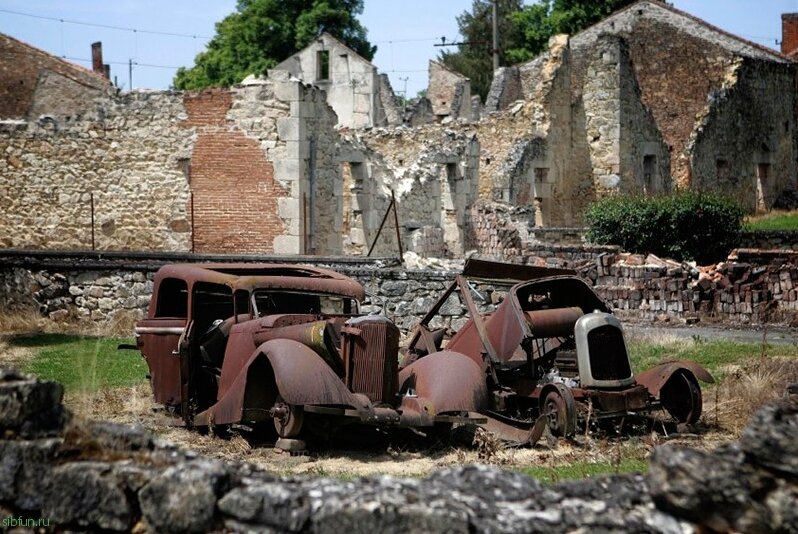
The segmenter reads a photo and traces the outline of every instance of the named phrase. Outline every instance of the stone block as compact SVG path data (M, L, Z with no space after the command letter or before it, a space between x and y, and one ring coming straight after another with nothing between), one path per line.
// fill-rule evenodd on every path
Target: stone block
M144 486L139 495L141 511L148 523L156 532L206 532L212 530L217 500L229 487L230 475L228 468L219 462L208 460L200 460L171 467Z
M126 485L116 472L114 464L97 462L66 463L53 469L44 497L43 515L50 518L57 524L70 524L94 530L129 531L134 520L134 508L128 499Z
M282 140L289 141L296 141L305 140L307 137L306 122L296 117L287 117L277 119L277 131L278 135Z
M282 182L287 182L299 180L304 175L305 169L303 164L304 163L297 159L288 157L278 159L273 162L275 179L276 179Z
M277 198L278 210L278 215L284 219L299 219L301 215L301 204L299 200L294 198Z
M292 80L279 80L274 83L274 94L276 99L286 102L294 103L303 97L303 89L301 83L297 80Z
M42 381L14 370L0 369L0 430L11 431L25 437L38 437L54 435L61 431L67 419L67 415L62 405L63 387L56 382Z
M303 253L301 237L298 235L282 235L275 237L273 243L273 252L276 254L301 254Z

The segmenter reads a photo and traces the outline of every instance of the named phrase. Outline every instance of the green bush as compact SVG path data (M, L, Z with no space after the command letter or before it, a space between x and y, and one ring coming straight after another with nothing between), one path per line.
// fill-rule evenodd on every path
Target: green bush
M601 199L588 208L585 217L588 228L587 237L592 243L618 245L624 250L637 253L649 253L678 260L694 260L701 265L722 261L737 244L742 226L744 211L735 201L716 194L685 191L666 196L649 197L620 195Z

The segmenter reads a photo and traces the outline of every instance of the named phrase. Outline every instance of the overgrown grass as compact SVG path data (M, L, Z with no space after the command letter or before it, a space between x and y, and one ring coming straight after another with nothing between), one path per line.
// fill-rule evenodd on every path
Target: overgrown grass
M746 364L760 358L763 353L763 345L758 343L745 343L697 338L690 340L669 340L659 341L642 338L628 340L628 347L634 371L639 372L664 361L673 360L691 360L703 365L716 379L720 379L729 372L729 366ZM787 358L798 359L798 346L785 344L766 344L764 346L764 354L770 358Z
M798 211L774 211L763 215L749 216L745 221L744 226L744 230L753 231L798 230Z
M648 460L640 458L624 458L616 463L605 461L592 462L584 461L578 461L568 464L553 466L530 466L519 468L518 471L535 478L544 483L554 483L565 480L580 479L609 474L644 473L648 471Z
M126 350L116 350L120 343L132 343L132 339L115 337L91 337L61 334L41 334L37 335L11 336L5 340L9 347L25 347L33 352L33 357L25 362L22 370L35 374L42 378L61 382L68 392L85 391L89 392L118 387L128 387L146 380L147 367L139 352Z

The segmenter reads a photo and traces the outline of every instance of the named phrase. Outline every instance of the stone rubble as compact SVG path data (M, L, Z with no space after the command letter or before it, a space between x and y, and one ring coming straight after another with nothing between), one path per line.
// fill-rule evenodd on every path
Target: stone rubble
M466 465L440 470L421 480L381 476L349 480L276 477L246 464L224 464L153 440L138 428L104 423L75 421L67 425L60 399L60 386L5 369L0 373L0 406L14 407L0 422L0 510L16 517L49 517L59 530L198 532L223 529L230 532L347 532L351 534L381 532L572 532L576 531L682 533L717 531L758 532L798 532L795 503L798 496L798 396L793 395L758 411L739 441L710 452L666 446L654 450L648 475L628 474L546 485L524 475L483 465Z

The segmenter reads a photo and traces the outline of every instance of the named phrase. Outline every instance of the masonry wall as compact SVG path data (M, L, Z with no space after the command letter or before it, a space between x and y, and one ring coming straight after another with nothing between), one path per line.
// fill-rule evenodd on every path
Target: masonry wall
M92 248L92 198L94 209L94 245L99 250L188 250L190 246L189 188L184 171L184 162L192 155L193 131L182 126L180 120L186 117L182 94L164 92L159 93L130 93L117 98L98 101L92 111L80 119L0 123L0 212L0 243L5 247L88 249Z
M379 78L376 67L334 38L325 33L306 48L277 65L274 69L288 72L307 83L312 83L326 92L327 102L335 111L341 126L352 128L363 128L384 124L386 120L385 110L381 107ZM322 72L320 64L320 54L327 54L328 62L327 73ZM326 74L326 78L321 77Z
M732 75L722 89L712 94L699 120L699 126L691 140L691 164L693 187L704 190L719 190L737 199L750 211L769 210L781 192L796 190L796 119L796 75L794 67L755 60L745 60L738 63Z
M646 321L719 322L729 324L798 324L798 257L795 252L740 251L734 260L715 265L710 276L684 264L649 262L643 257L619 253L615 247L555 246L539 245L525 249L514 261L518 263L575 269L623 318ZM104 258L105 265L79 267L50 259L37 266L29 261L0 257L0 303L6 310L37 311L56 320L86 320L101 323L129 320L142 316L149 301L154 271L165 260L144 262L123 258ZM386 265L382 262L350 264L325 258L315 261L308 257L303 261L331 268L355 278L372 294L378 295L383 301L382 311L406 333L429 309L457 273L444 270L411 271ZM456 330L464 324L467 314L465 306L454 303L433 323L433 327L447 326ZM485 312L493 311L506 294L502 288L483 283L476 285L481 294L490 297L478 305ZM230 262L248 258L227 257ZM280 261L277 256L269 261Z
M431 102L434 115L440 118L446 117L471 119L471 96L469 79L449 69L438 61L429 61L429 81L427 96Z
M349 155L351 161L358 161L345 190L345 201L355 210L347 239L350 244L347 250L351 252L365 250L374 241L380 224L389 206L392 190L396 198L401 237L404 249L426 256L457 256L464 252L467 209L476 198L479 141L471 131L457 132L435 124L416 128L391 131L362 132L349 138L352 147L359 151L357 157ZM391 212L375 245L374 254L397 254L395 218Z

